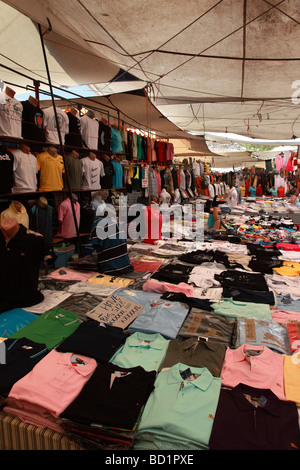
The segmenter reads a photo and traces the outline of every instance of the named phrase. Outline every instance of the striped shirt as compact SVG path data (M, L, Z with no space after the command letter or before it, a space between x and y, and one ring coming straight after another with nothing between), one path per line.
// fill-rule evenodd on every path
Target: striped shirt
M107 274L119 274L132 272L134 268L130 263L129 257L127 251L127 241L124 232L120 231L117 222L112 219L109 222L107 218L101 217L97 217L93 224L91 232L91 238L93 246L98 256L98 271Z

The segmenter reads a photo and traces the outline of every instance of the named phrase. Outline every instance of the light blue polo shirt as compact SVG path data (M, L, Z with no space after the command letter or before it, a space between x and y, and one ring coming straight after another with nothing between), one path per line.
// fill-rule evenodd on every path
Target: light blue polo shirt
M208 449L208 445L221 389L221 378L212 376L208 369L191 367L180 362L168 369L164 370L158 373L155 383L155 387L145 406L137 432L135 449L153 449L157 450L170 449ZM189 370L194 374L193 380L184 379L180 373Z
M127 338L126 342L119 349L109 361L121 367L128 368L139 366L143 367L147 371L155 370L157 371L165 357L169 342L168 340L158 333L154 334L148 334L141 332L136 332Z
M146 333L159 333L168 339L175 339L189 311L189 307L184 303L164 300L161 299L161 294L125 289L118 291L118 295L122 296L131 301L143 305L143 309L136 319L129 325L129 331L132 333L139 331Z

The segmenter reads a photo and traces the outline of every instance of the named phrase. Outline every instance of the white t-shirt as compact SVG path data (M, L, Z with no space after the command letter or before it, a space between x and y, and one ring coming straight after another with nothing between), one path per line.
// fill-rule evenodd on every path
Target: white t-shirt
M50 108L43 109L44 117L43 124L46 129L46 142L54 144L60 144L57 129L55 116L53 107L48 107ZM57 107L56 110L62 141L63 145L65 142L65 136L69 131L69 119L67 115L64 111Z
M81 132L83 140L88 149L94 150L98 149L98 142L99 122L95 119L91 118L86 115L85 115L80 118L81 126Z
M12 152L14 156L13 171L14 181L14 185L12 189L12 193L33 192L37 191L37 174L38 170L36 157L31 153L26 154L19 149Z
M99 159L92 160L88 157L84 157L86 158L81 159L82 165L82 175L83 173L82 189L91 190L96 190L101 189L100 182L100 176L105 176L104 167L103 163Z
M22 138L22 117L23 105L16 99L9 96L3 91L0 95L0 135L5 136L5 135L20 138Z

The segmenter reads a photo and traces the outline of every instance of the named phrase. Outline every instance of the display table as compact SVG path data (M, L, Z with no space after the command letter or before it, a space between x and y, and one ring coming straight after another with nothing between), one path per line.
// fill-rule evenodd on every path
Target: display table
M76 441L69 439L66 435L58 433L48 428L41 428L28 424L24 423L15 417L6 413L0 412L0 450L85 450Z

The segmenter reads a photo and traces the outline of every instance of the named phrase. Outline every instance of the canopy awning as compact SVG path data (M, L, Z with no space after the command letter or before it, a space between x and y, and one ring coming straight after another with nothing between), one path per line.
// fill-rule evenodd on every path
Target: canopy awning
M299 0L208 0L183 2L179 0L133 0L122 2L118 0L63 0L8 0L0 4L1 24L0 28L2 63L20 71L32 72L37 80L46 78L39 37L36 27L29 19L42 26L46 46L49 53L50 69L53 82L62 86L71 86L75 84L89 84L101 95L141 88L148 84L151 101L164 116L182 131L229 132L260 138L277 139L289 139L294 135L300 135L300 65L299 54L300 32ZM13 82L13 73L1 68L1 79ZM130 74L134 79L128 81L125 74ZM46 33L50 25L52 30Z

